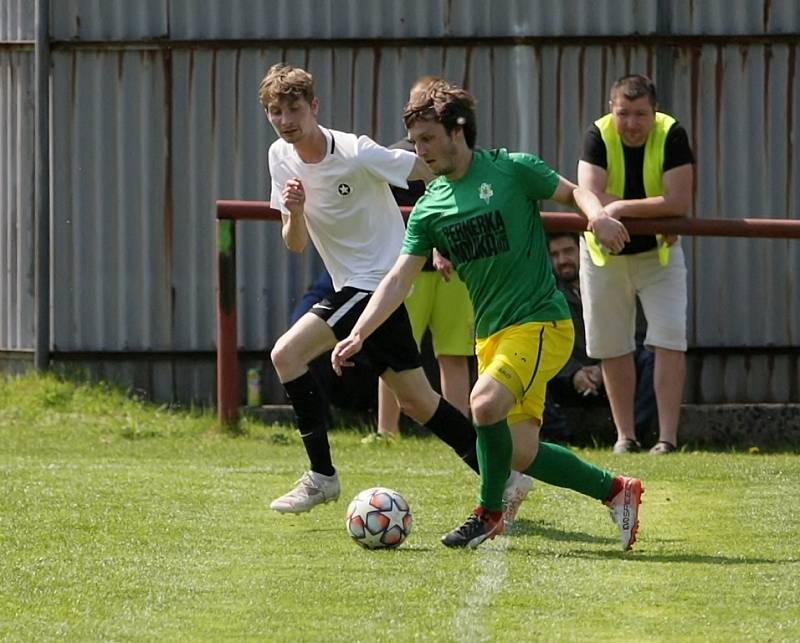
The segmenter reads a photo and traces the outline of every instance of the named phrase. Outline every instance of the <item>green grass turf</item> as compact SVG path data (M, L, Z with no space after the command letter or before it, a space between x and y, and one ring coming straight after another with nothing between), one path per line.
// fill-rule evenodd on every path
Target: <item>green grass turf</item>
M601 504L572 492L537 484L521 511L514 533L471 552L447 550L439 542L440 535L463 521L474 503L478 479L435 438L409 437L392 446L363 446L358 429L332 431L331 441L343 484L342 499L300 516L277 515L266 508L269 500L286 491L303 470L306 460L294 428L246 423L238 436L219 430L211 414L170 411L132 400L107 387L74 384L44 376L0 380L0 640L220 640L321 641L778 640L800 640L800 455L685 452L659 458L643 454L616 457L604 450L579 450L585 459L643 479L646 488L636 551L622 553L617 532ZM413 533L397 551L367 552L348 540L343 519L348 500L362 489L377 485L394 487L409 500L414 516Z

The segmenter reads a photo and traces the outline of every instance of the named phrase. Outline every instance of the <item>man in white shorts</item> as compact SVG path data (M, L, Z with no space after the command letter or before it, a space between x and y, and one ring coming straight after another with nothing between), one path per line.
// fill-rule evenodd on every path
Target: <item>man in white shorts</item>
M650 452L657 455L675 452L685 373L687 291L684 256L679 242L652 235L633 236L620 253L610 254L597 244L590 232L582 242L580 280L589 356L602 360L603 377L618 434L614 453L625 453L640 450L634 431L634 401L636 378L633 358L637 293L642 305L648 327L644 345L655 352L654 382L659 418L659 440ZM582 157L578 167L578 185L592 191L603 205L602 215L610 218L685 216L691 203L694 158L685 131L673 117L657 111L655 87L649 79L639 74L620 78L611 88L608 114L596 121L586 132Z
M318 104L311 75L303 69L277 63L260 83L259 98L279 139L270 146L271 205L282 212L282 236L289 250L301 253L310 237L331 276L336 293L316 305L277 340L270 357L296 414L298 427L311 466L290 491L272 502L271 509L284 513L300 513L340 497L340 483L332 461L327 434L326 410L315 381L308 369L309 362L347 336L377 286L398 257L404 236L402 217L389 189L389 183L405 188L408 179L431 180L432 172L413 152L383 148L367 137L322 128L317 121ZM470 420L434 392L425 376L405 308L401 307L376 332L365 351L373 366L394 392L404 412L443 440L477 473L476 434ZM517 473L510 477L506 495L517 509L532 481Z

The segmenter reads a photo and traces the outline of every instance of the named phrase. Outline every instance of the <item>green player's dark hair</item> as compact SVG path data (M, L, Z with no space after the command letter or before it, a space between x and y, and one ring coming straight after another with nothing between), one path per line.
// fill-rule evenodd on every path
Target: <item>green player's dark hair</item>
M412 92L410 99L404 110L403 121L408 130L416 120L431 120L441 123L449 135L459 127L463 130L466 143L470 149L474 148L477 135L475 100L471 94L462 88L441 80L435 80L425 87Z

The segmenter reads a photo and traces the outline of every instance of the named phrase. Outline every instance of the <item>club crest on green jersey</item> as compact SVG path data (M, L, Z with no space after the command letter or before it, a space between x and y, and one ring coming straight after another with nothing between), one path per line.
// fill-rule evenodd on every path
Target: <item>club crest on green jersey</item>
M488 205L490 200L493 195L492 185L487 183L481 183L479 190L479 198L481 199Z

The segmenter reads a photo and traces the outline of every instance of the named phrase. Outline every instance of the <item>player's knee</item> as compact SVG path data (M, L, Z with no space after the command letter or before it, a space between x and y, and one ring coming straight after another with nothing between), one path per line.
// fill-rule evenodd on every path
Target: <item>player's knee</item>
M474 393L470 399L470 405L474 422L479 425L486 425L493 424L503 419L507 413L507 409L503 409L496 399L490 395L482 393L476 395Z
M401 412L405 415L420 423L424 423L435 413L438 402L438 396L431 390L432 395L427 395L420 391L412 393L404 392L396 393Z
M270 356L272 363L279 375L289 369L290 365L297 362L297 358L293 351L290 343L280 338L270 352Z

